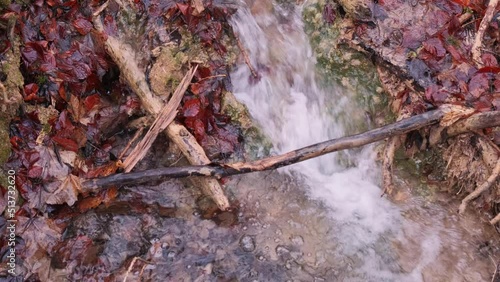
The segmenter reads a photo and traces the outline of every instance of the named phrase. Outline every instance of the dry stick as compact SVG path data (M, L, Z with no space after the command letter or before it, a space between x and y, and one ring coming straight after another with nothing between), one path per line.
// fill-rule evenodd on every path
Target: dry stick
M496 8L500 0L490 0L487 9L483 18L480 24L478 31L477 31L473 45L471 49L473 61L481 68L483 64L481 57L481 50L482 42L484 34L492 19Z
M123 164L125 172L130 172L135 166L146 154L160 132L164 131L169 124L173 121L177 113L177 108L181 102L182 98L190 83L197 69L197 67L190 69L186 75L183 78L169 101L163 109L158 115L149 130L141 141L136 146L126 159Z
M132 185L161 179L165 177L178 178L192 176L213 176L220 178L225 176L274 169L303 161L336 151L358 147L385 139L394 136L404 134L409 132L432 124L441 119L445 113L441 108L408 118L386 126L359 134L327 141L306 147L283 154L245 163L243 162L231 164L214 164L198 166L174 167L155 169L139 172L116 174L111 176L85 181L82 185L83 192L90 192L95 191L107 186L116 185Z
M247 52L241 41L236 33L234 33L234 34L238 47L240 50L244 58L245 62L249 68L254 78L258 78L258 74L253 66L254 65L252 65Z
M108 35L104 43L106 51L119 67L122 77L141 100L142 105L146 111L155 115L159 113L163 107L163 101L153 94L149 88L144 74L138 67L134 60L135 54L129 45L120 42L117 38ZM203 149L185 127L179 124L173 122L166 128L166 133L168 137L182 152L191 164L198 165L203 165L211 163ZM229 208L229 202L217 180L208 178L198 180L198 182L204 193L208 194L222 211ZM102 22L100 18L100 14L107 6L109 2L106 2L93 13L93 20L94 28L99 32L105 34Z
M500 222L500 213L496 215L490 222L493 226L494 225Z
M500 159L499 159L494 169L488 179L465 198L463 199L461 204L459 208L459 214L463 214L469 203L471 201L479 196L489 188L497 179L500 173Z

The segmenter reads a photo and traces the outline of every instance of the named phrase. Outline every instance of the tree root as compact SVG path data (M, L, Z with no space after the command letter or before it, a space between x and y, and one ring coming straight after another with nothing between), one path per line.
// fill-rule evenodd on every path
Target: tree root
M494 225L500 222L500 213L496 215L490 222L493 226Z
M500 0L490 0L487 9L476 34L475 39L473 45L471 49L472 57L473 61L481 68L483 64L481 57L481 52L482 42L484 34L492 19L496 8Z
M121 76L128 84L134 92L140 99L145 110L154 115L159 114L163 108L163 104L162 100L153 94L148 85L145 75L138 67L134 60L134 52L129 45L119 41L117 38L108 35L104 43L106 51L118 66L120 70ZM174 122L169 125L166 130L166 134L183 153L192 165L204 165L210 162L203 149L185 127ZM215 179L200 179L199 183L203 191L210 196L221 210L226 210L229 206L229 202L220 185ZM98 32L105 34L103 24L100 18L100 14L107 6L109 2L106 2L94 12L92 20L95 28Z
M393 195L394 190L393 177L392 179L393 171L393 165L395 152L400 145L401 144L400 140L402 136L395 136L390 138L387 142L384 150L382 175L384 191L383 191L382 195L386 194L390 196Z
M500 173L500 160L499 158L496 165L491 174L485 182L478 187L471 193L465 198L463 199L461 204L459 208L459 214L463 214L465 211L470 201L471 201L479 196L484 192L489 189L489 188L497 179Z

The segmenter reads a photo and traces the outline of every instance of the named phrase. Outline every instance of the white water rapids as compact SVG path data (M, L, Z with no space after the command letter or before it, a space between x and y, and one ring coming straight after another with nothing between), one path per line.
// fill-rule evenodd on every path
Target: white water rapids
M344 281L481 281L489 276L480 275L482 268L469 262L475 258L466 254L467 248L475 250L463 237L472 235L462 230L455 215L434 206L421 210L418 206L423 204L416 198L405 206L398 206L381 196L379 181L380 169L375 160L375 151L370 145L360 151L350 152L342 156L355 165L347 168L339 164L339 154L332 154L294 165L280 171L304 178L309 196L326 203L334 224L331 232L339 244L335 252L339 260L349 259L352 272L340 275ZM259 80L252 80L249 67L243 62L231 73L235 96L248 107L253 119L273 143L275 153L282 153L322 141L346 135L343 125L334 118L340 114L355 115L362 110L353 105L353 95L342 93L335 87L324 89L316 83L315 58L303 27L301 6L283 8L278 5L268 9L270 3L258 0L251 4L244 2L230 22L246 49L251 61L261 76Z

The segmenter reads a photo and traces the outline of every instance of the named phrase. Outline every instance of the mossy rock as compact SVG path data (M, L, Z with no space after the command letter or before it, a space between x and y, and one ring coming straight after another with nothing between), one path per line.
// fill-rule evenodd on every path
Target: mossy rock
M5 93L0 93L0 163L0 167L3 167L5 163L8 159L11 153L11 146L9 140L9 127L11 119L16 116L17 111L22 101L22 97L20 91L24 84L24 80L19 68L20 68L20 42L18 37L14 36L12 43L12 47L5 53L3 62L2 63L2 71L6 76L6 80L2 83L5 89ZM0 170L0 185L5 186L7 178L3 170ZM12 17L9 21L10 22L16 18ZM4 92L1 89L0 92Z

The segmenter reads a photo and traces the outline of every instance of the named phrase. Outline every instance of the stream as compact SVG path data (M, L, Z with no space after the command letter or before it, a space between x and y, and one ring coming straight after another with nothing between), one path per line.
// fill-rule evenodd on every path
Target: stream
M346 153L335 153L281 169L281 173L299 180L306 188L305 197L318 202L325 214L317 213L326 217L320 224L327 225L319 227L323 242L316 241L324 260L331 262L331 270L322 279L345 281L488 281L495 270L494 258L498 259L498 237L492 228L468 218L458 218L450 202L447 209L445 203L431 203L415 195L401 204L395 204L381 196L380 181L380 169L375 160L376 154L373 146L368 146L360 150L352 150ZM363 116L364 110L352 102L355 93L347 93L336 86L326 87L320 86L315 75L315 59L302 20L302 6L282 4L273 6L265 0L244 3L232 19L232 25L247 50L251 61L261 78L252 80L249 67L245 64L240 65L231 73L235 96L247 106L254 120L274 145L273 153L282 153L322 141L346 135L345 127L350 127ZM299 214L314 222L315 212L305 205ZM335 117L343 115L351 118L341 120ZM310 222L302 228L309 228L315 224ZM402 180L399 185L412 185ZM316 263L321 260L316 252ZM282 209L291 208L283 205Z

